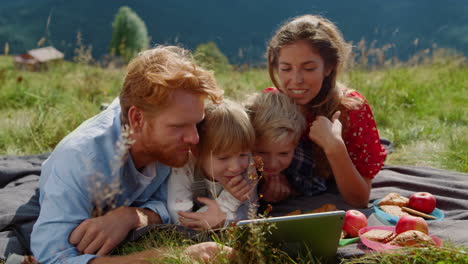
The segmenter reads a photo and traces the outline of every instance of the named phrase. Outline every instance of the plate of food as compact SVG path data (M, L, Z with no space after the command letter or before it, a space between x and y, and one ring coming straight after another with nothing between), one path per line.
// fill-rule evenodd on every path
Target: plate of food
M413 196L420 193L416 193L411 196L411 204L409 198L402 196L396 193L390 193L381 199L378 199L373 202L373 208L376 215L383 223L388 222L391 224L396 224L401 216L408 215L419 216L423 218L427 221L436 221L444 219L444 213L439 209L435 207L435 198L432 200L433 197L425 198L419 198L417 195L415 199Z
M442 241L437 237L433 235L429 235L417 230L410 230L403 232L399 234L396 234L394 226L369 226L363 228L359 230L359 235L361 242L369 248L378 251L384 251L398 249L405 247L417 247L438 246L442 246Z

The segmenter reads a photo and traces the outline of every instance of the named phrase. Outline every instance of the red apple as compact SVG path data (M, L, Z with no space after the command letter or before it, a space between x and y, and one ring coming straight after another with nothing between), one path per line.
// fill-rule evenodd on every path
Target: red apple
M349 237L357 237L358 235L358 231L362 228L367 226L368 224L367 219L365 215L359 211L355 210L348 210L347 212L346 210L344 224L342 229L346 232Z
M421 217L413 216L409 215L405 215L401 217L400 218L396 225L395 232L398 234L402 233L409 230L417 230L427 234L429 233L428 229L428 225L426 221Z
M435 197L431 194L427 192L419 192L412 194L409 199L409 202L408 207L412 208L413 209L424 213L429 214L436 208L436 201Z

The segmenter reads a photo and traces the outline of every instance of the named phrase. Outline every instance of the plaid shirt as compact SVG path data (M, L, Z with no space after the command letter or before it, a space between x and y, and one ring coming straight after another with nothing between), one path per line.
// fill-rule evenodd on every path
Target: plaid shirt
M311 142L306 140L301 139L298 146L296 147L293 159L290 165L284 172L290 183L293 187L296 190L307 196L311 196L319 194L327 190L326 181L322 178L317 175L315 162L313 159Z

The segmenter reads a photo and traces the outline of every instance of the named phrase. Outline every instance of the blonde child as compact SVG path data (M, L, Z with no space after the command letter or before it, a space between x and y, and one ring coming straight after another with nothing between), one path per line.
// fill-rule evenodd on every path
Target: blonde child
M281 93L275 92L253 94L249 99L245 106L249 114L256 136L256 141L253 152L255 156L261 157L263 162L263 168L262 181L259 192L262 196L263 200L269 202L278 202L285 199L295 192L288 182L288 168L289 168L305 126L305 119L300 111L299 107L287 96ZM326 191L324 181L320 178L315 178L316 186L323 186L317 192Z
M253 200L255 186L248 176L256 175L251 156L251 150L255 141L255 134L247 114L242 106L232 101L226 100L220 104L210 104L205 111L205 118L198 126L200 140L194 149L188 163L183 168L174 168L168 182L168 209L174 223L183 225L198 230L205 230L227 225L234 221L247 218L249 205Z

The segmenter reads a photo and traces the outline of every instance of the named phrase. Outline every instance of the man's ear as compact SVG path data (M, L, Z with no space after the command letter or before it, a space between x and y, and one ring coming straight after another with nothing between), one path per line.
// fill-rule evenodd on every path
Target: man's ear
M135 106L131 106L128 111L128 119L130 128L135 132L139 132L141 129L143 125L143 114L141 110Z

